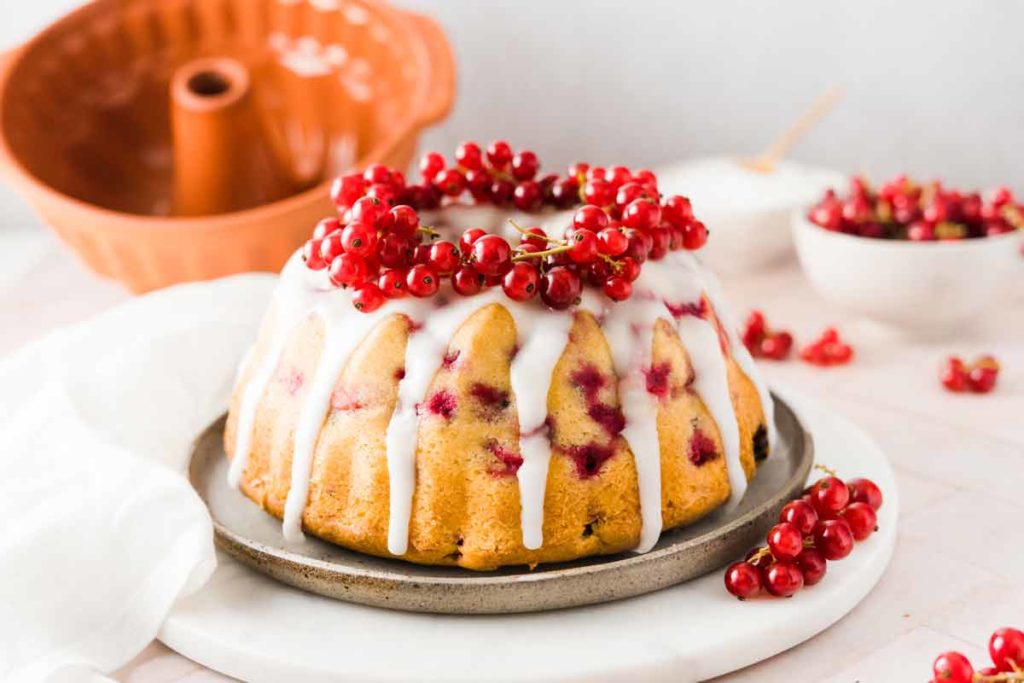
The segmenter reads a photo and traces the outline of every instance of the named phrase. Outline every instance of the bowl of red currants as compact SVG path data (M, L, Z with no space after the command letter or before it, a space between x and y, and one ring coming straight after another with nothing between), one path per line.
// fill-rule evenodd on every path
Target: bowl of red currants
M937 182L920 184L903 175L873 188L863 177L855 176L844 194L830 188L816 204L792 215L793 231L800 263L812 285L827 301L880 323L915 335L941 336L978 317L1024 283L1024 203L1003 187L985 195L948 188Z

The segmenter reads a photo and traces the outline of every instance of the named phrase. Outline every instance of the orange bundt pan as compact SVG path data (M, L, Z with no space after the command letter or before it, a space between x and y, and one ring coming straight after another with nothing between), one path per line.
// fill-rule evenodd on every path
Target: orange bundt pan
M134 292L241 272L279 270L317 220L330 213L329 180L342 171L377 162L404 169L412 159L421 129L446 117L455 96L455 71L451 48L434 20L366 0L100 0L67 15L0 61L0 166L46 221L99 274L118 279Z

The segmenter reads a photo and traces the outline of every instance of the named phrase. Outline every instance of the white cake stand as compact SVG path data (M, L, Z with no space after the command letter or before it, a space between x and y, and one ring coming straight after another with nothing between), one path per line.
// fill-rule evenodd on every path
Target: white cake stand
M619 602L553 612L500 616L458 616L403 613L339 602L285 586L247 569L221 554L219 567L206 587L177 605L159 633L160 640L187 657L223 673L248 681L670 681L678 683L708 679L755 663L803 642L837 621L866 596L884 572L895 546L898 499L893 472L877 443L849 421L821 409L808 397L781 391L814 436L817 459L847 477L867 476L877 482L887 498L879 513L879 530L843 561L830 563L825 580L790 599L758 599L741 603L725 592L720 571L670 589Z

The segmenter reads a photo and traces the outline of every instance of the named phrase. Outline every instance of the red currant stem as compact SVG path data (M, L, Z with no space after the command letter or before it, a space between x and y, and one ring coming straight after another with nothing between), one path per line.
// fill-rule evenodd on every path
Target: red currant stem
M974 683L1008 683L1006 682L1016 683L1024 680L1024 672L1012 662L1011 663L1015 670L1014 672L1007 672L990 675L975 673L973 677Z
M803 548L814 548L816 547L812 536L806 536L803 540Z
M758 549L756 553L746 561L752 564L755 564L766 557L770 557L774 558L770 550L767 546L763 546Z
M566 244L555 248L542 251L534 252L520 253L512 258L512 262L519 262L535 258L540 258L564 252L571 250L574 246Z
M523 235L534 239L539 238L543 239L550 244L561 244L561 241L548 237L535 234L528 231L513 220L512 219L508 219L509 224L516 230Z
M418 233L422 233L428 236L432 239L435 239L441 236L441 233L429 226L420 226L416 229Z
M815 463L814 468L827 474L834 477L838 477L837 471L823 464Z

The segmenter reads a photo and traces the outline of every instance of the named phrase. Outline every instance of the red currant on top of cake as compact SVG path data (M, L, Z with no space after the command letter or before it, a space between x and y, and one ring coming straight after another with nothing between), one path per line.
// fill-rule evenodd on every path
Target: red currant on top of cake
M808 220L825 229L863 237L915 241L958 240L1000 235L1024 228L1024 204L1016 200L1012 192L1006 187L997 188L986 197L975 191L967 192L943 186L940 182L918 183L903 174L874 188L861 175L851 178L848 193L842 196L832 189L808 212Z
M484 569L654 548L662 531L685 525L742 496L774 440L771 398L722 301L717 281L693 254L709 237L685 196L663 196L651 171L575 164L564 174L542 172L536 153L496 141L487 146L464 142L450 159L433 152L422 157L416 183L384 165L341 177L331 191L339 215L323 219L284 270L258 339L241 367L225 433L230 482L284 523L285 537L300 539L303 531L357 551L416 562Z

